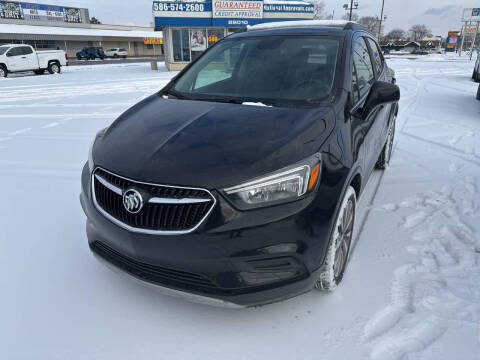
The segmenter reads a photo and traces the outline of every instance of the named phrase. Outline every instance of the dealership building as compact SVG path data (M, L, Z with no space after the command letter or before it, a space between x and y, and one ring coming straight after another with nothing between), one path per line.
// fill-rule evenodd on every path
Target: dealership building
M90 23L89 9L68 7L56 5L49 5L10 1L0 1L0 44L13 43L23 43L31 45L39 50L46 49L61 49L66 51L70 57L75 57L76 52L87 46L101 46L105 49L114 48L123 48L127 50L130 56L154 56L163 54L163 37L162 32L154 31L154 27L147 27L95 24Z
M312 4L300 1L258 0L159 0L153 2L153 15L155 23L155 30L163 34L166 67L170 70L180 70L197 57L210 46L222 38L230 34L248 26L267 22L297 20L311 20L314 16L314 8Z

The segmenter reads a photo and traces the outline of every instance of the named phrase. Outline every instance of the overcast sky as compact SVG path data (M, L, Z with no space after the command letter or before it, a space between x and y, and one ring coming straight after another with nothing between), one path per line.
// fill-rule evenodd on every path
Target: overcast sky
M399 27L407 30L412 24L423 23L429 27L434 35L446 36L448 30L461 30L461 21L462 7L480 7L480 0L385 0L385 13L388 17L386 24L386 31ZM104 23L115 24L148 25L152 20L152 0L28 0L32 2L89 8L91 16L95 16ZM358 0L359 4L358 14L362 16L373 15L380 15L381 9L381 0ZM340 18L346 13L341 6L350 0L326 0L326 10L331 14L334 10L336 19Z

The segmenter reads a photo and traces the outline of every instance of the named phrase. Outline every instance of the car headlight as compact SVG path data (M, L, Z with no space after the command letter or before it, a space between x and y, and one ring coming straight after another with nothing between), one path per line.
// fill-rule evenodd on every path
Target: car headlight
M94 145L98 138L103 136L108 129L108 127L99 131L94 138L91 144L89 149L88 164L90 172L92 172L94 168L93 151L93 149Z
M300 198L309 192L315 189L319 179L321 167L320 157L318 154L303 163L279 171L261 178L230 188L224 189L226 196L239 208L243 210L265 206L274 205L278 203L293 201Z

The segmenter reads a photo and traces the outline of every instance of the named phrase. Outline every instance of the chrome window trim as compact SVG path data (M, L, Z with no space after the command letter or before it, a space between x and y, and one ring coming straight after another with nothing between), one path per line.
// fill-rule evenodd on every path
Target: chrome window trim
M209 190L202 188L188 187L167 185L143 182L124 177L111 172L100 167L95 167L91 174L91 184L92 200L95 207L103 216L113 223L122 228L131 232L152 235L182 235L192 233L200 227L208 217L216 206L217 200L213 194ZM210 195L213 201L211 208L209 210L196 226L191 229L176 231L151 230L133 227L124 223L112 216L104 210L102 208L97 202L95 194L95 179L98 178L95 174L96 170L100 170L125 180L138 184L148 185L162 187L197 190L204 191ZM203 203L205 199L201 199ZM194 200L200 200L199 198Z

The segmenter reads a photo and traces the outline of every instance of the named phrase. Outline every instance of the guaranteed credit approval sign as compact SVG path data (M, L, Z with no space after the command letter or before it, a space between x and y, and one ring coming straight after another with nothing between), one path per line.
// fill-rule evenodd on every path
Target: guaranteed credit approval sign
M247 0L213 0L212 4L213 26L222 26L251 25L261 23L263 18L263 1Z

